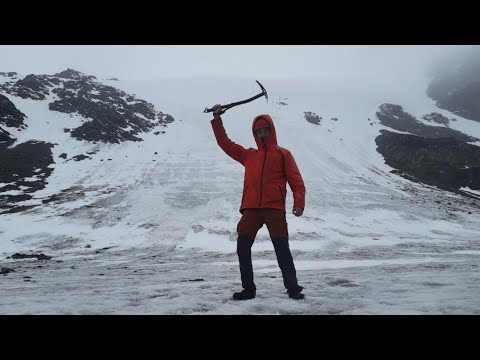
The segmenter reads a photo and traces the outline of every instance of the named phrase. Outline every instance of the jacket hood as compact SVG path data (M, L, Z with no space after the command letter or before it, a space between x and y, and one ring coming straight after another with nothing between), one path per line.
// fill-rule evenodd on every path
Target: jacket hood
M276 132L273 120L270 115L266 114L262 114L255 117L252 124L252 133L256 142L258 148L263 150L264 144L268 146L277 145L277 139ZM255 136L255 130L261 128L265 127L270 127L270 133L263 141Z

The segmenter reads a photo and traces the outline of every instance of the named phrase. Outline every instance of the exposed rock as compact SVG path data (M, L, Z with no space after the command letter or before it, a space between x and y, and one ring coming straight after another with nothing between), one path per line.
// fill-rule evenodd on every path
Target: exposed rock
M0 152L0 182L10 184L0 188L0 209L11 209L16 207L15 203L31 199L30 193L43 189L46 186L47 180L53 169L49 167L53 162L51 150L53 145L49 143L30 141L18 145L12 148L2 148ZM13 190L23 191L23 194L15 195L2 195L2 192Z
M320 117L314 113L312 112L304 112L304 116L307 121L311 123L316 125L320 125L320 124L322 117Z
M45 199L42 200L43 205L44 204L53 202L57 204L63 203L76 200L77 199L85 197L85 192L83 188L81 187L72 187L70 188L61 190L61 192L60 193L54 194Z
M14 142L14 138L11 137L9 132L5 130L0 127L0 151L3 146L9 146Z
M24 129L27 126L24 124L24 120L27 116L20 111L19 111L11 101L4 95L0 94L0 124L8 127L12 127Z
M394 168L394 172L411 180L421 182L451 191L457 191L462 187L468 187L475 190L480 189L480 147L466 143L478 139L449 128L425 125L403 110L401 106L390 104L381 104L377 116L383 125L405 132L409 132L414 135L396 133L385 130L380 131L381 135L376 138L377 151L384 156L385 163ZM446 121L440 114L433 113L425 116L429 119L435 119L439 121Z
M449 119L441 114L436 112L435 112L422 116L423 119L427 121L432 122L438 123L446 126L449 127Z
M12 95L20 97L26 99L28 98L34 100L44 100L49 94L49 88L55 86L55 81L51 81L48 76L44 75L35 75L31 74L23 78L12 84L4 84L0 85L0 89Z
M64 88L58 88L52 91L60 98L49 104L50 110L68 113L76 113L91 120L74 129L70 132L73 137L79 140L98 141L116 143L124 141L142 141L137 135L143 132L147 132L158 125L172 122L173 118L169 115L155 111L154 106L146 101L136 99L122 91L96 83L89 82L83 81L71 81L64 83Z
M471 120L480 121L480 100L480 82L472 83L466 84L461 88L449 91L441 97L434 97L430 90L429 96L438 102L436 105L440 108L445 109L460 116Z
M80 161L86 159L90 159L90 157L82 154L74 156L71 158L76 161Z
M12 259L18 259L33 258L37 258L37 260L49 260L53 257L43 254L44 253L38 254L28 254L16 253L11 256Z
M59 78L75 80L90 81L96 80L96 76L90 76L86 75L78 71L68 68L68 69L59 73L56 73L54 76Z
M467 186L474 190L480 189L480 148L452 137L446 138L424 138L412 135L395 133L385 130L381 130L381 135L376 138L377 151L384 156L386 164L398 170L397 173L410 179L418 181L444 189L451 190Z
M1 268L0 269L0 274L7 274L11 272L15 272L16 271L10 268L4 267L3 267Z
M0 76L9 77L15 77L19 74L16 72L0 72Z
M74 129L70 129L71 136L79 140L119 143L125 141L143 141L138 135L160 125L164 127L174 121L173 117L156 110L152 104L128 94L111 86L106 86L97 82L95 76L89 76L72 69L68 69L52 76L44 75L29 75L17 82L1 84L0 90L15 96L37 100L44 100L48 95L56 94L56 99L48 105L50 110L79 115L87 120L80 126Z
M24 178L29 178L35 176L40 176L39 174L43 172L48 173L52 171L48 166L53 163L51 148L54 146L50 143L42 142L29 141L18 145L10 149L3 149L0 153L0 182L9 183L14 181L19 182L19 179ZM43 170L39 172L35 172L36 168ZM28 186L26 183L22 185Z
M434 100L439 108L445 109L462 117L476 121L480 121L480 50L476 47L463 59L457 59L457 61L447 68L444 67L435 72L434 77L427 89L427 95Z
M451 137L463 141L474 142L480 140L459 131L443 127L425 125L410 114L404 111L402 107L398 105L385 103L379 106L379 109L376 113L377 118L379 119L380 123L391 128L399 131L406 132L425 138L434 138Z

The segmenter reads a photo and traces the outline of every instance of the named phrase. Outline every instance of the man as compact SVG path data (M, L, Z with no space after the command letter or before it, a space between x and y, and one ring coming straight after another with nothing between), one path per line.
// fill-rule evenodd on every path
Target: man
M237 250L243 291L234 293L232 297L236 300L245 300L255 298L256 294L256 286L254 282L251 253L251 249L258 231L265 223L267 227L276 253L277 260L282 273L284 285L291 299L304 299L303 288L298 285L295 268L288 241L288 231L285 212L286 186L287 181L292 190L294 199L293 214L300 217L303 213L305 204L305 188L303 180L292 154L287 150L278 146L274 124L272 118L268 115L259 115L253 119L252 130L258 149L246 149L230 140L227 135L220 115L223 113L221 105L214 105L213 110L213 117L211 123L217 142L225 153L245 167L243 194L240 209L242 216L237 226Z

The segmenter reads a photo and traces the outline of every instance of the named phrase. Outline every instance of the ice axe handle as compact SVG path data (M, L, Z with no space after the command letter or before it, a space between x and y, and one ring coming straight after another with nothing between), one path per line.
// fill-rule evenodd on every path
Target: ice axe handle
M213 112L213 108L204 108L206 109L202 112L206 113ZM226 107L222 105L222 110L221 114L223 114L227 109L224 108Z
M262 92L250 98L245 100L232 103L225 105L221 105L222 109L222 114L227 110L235 106L247 103L252 101L260 97L265 96L268 103L268 95L264 87L257 81L256 82L258 83L262 90ZM204 113L206 113L213 112L213 108L205 108Z

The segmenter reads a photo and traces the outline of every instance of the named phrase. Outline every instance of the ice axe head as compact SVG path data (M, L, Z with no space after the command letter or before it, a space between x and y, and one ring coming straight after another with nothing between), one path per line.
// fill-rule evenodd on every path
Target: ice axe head
M268 103L268 95L266 90L262 84L257 80L256 81L261 88L262 90L262 96L263 94L266 98L266 99Z

